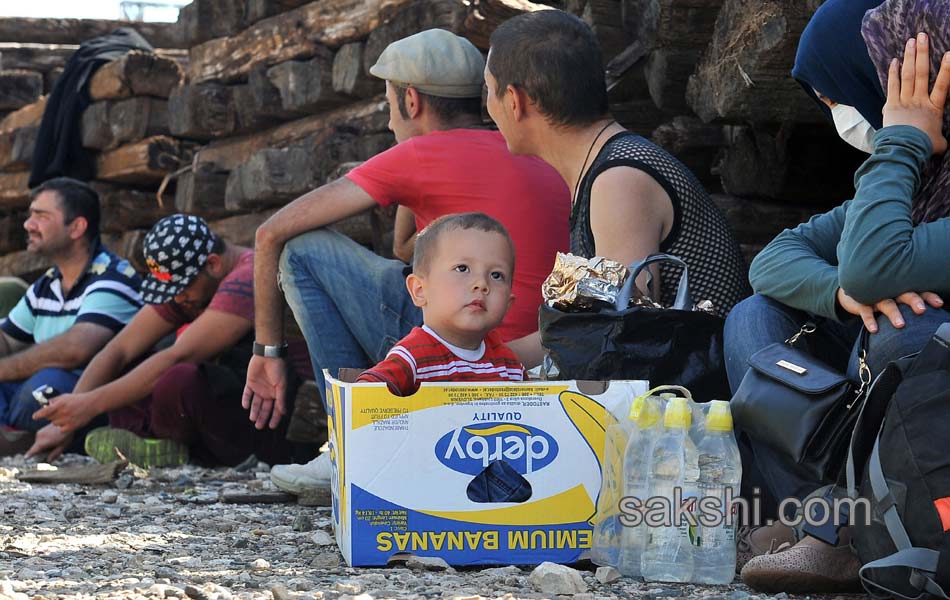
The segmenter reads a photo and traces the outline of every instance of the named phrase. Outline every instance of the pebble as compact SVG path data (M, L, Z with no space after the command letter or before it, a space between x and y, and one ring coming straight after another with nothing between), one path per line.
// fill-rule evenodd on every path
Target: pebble
M325 531L321 530L316 530L311 536L311 540L315 545L320 546L327 546L336 544L334 538L330 536L330 534Z
M252 561L249 566L252 572L257 572L269 570L271 567L270 563L264 559L259 558Z
M603 566L596 569L595 577L600 583L605 584L613 583L622 577L621 573L616 568L607 566Z
M570 595L587 592L588 588L581 575L577 570L566 566L549 562L543 562L533 570L528 579L535 589L545 594Z
M551 585L528 567L500 566L452 568L443 560L414 557L411 568L348 568L336 546L332 530L332 508L293 504L226 505L217 502L223 488L235 492L269 489L270 481L255 476L269 471L255 462L249 470L209 469L192 466L124 473L113 485L101 487L72 484L30 484L16 480L16 474L34 466L20 457L0 457L0 600L251 600L451 600L523 600L554 598L558 600L661 600L672 596L702 600L788 600L787 595L754 595L741 584L722 586L650 584L624 577L604 585L604 571L567 569L556 591L547 591ZM60 468L88 464L91 459L67 454L55 465ZM209 505L195 502L195 498L214 499Z
M433 571L446 571L455 572L444 559L437 557L429 557L411 556L406 563L407 568L414 570Z

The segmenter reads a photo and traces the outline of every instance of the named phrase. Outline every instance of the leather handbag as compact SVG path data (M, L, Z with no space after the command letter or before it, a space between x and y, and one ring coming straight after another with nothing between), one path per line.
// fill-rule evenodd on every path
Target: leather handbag
M687 268L682 259L666 254L654 254L630 266L628 275L614 307L596 312L567 312L542 304L539 313L539 326L542 345L559 370L561 379L636 379L649 381L651 385L676 384L690 389L698 401L727 398L730 392L725 374L722 344L724 320L715 314L694 310L689 291ZM682 266L682 273L672 308L656 308L652 306L628 306L637 275L651 263L670 261Z
M855 382L793 345L799 338L815 331L817 327L809 321L797 333L783 343L770 344L750 357L749 368L731 401L731 408L737 428L757 442L781 453L802 467L818 481L836 481L845 462L852 432L872 377L866 363L865 334L863 330L859 340L861 347L859 354L860 382Z

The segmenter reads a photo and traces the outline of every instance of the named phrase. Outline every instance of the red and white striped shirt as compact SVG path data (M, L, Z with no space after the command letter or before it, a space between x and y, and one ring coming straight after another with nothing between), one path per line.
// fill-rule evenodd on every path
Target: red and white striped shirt
M356 382L385 382L394 395L405 396L413 394L422 382L447 381L523 381L525 377L524 367L506 344L494 332L490 332L477 350L468 350L454 346L444 340L430 328L425 326L416 327L390 350L385 359L374 367L363 372Z

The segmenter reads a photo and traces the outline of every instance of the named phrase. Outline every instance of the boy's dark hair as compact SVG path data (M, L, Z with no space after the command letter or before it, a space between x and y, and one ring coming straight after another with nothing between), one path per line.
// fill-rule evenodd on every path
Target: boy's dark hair
M100 221L100 206L98 193L86 183L78 180L66 177L57 177L46 181L31 190L30 195L31 202L41 193L47 191L57 192L60 207L64 215L64 223L69 224L79 217L85 218L87 225L85 236L90 244L94 242L99 235Z
M589 124L602 118L608 113L608 99L601 51L597 40L589 26L576 16L559 10L550 9L526 13L505 21L491 34L488 69L497 82L496 95L501 98L509 85L522 89L539 107L552 124L563 126L580 126Z
M461 116L470 115L481 117L481 97L465 98L452 98L430 95L417 90L420 97L440 120L449 122ZM407 88L396 84L392 84L395 89L398 108L401 116L406 120L409 116L405 102Z
M211 251L211 253L220 255L223 254L226 248L226 243L224 239L220 235L214 234L214 242Z
M492 233L497 233L504 237L509 247L511 269L513 274L515 263L515 254L514 243L505 227L497 220L483 213L458 213L460 214L445 215L433 221L418 234L415 245L412 265L414 273L423 274L427 272L431 256L440 237L444 234L454 230L475 230Z

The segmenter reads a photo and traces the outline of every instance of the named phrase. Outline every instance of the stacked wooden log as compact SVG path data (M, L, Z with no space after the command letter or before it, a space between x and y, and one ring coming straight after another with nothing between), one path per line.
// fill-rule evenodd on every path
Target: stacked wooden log
M838 141L833 129L789 75L800 33L820 0L221 0L195 0L183 9L175 25L136 25L159 49L154 54L133 53L102 68L89 86L93 101L80 123L84 146L98 153L97 188L102 192L106 230L119 249L133 255L145 229L171 210L199 214L230 238L250 244L255 227L282 205L392 145L383 85L367 72L389 42L435 26L466 36L487 53L491 31L511 16L552 6L574 12L591 25L602 47L609 78L612 114L625 126L656 141L686 163L716 197L750 256L779 231L850 196L852 175L861 157ZM27 200L26 177L44 98L77 43L115 27L115 22L0 19L0 111L12 111L0 124L0 231L14 232L0 241L0 255L20 249L19 226ZM339 224L350 236L384 254L389 252L392 216L376 210ZM0 272L15 263L0 259ZM163 182L162 204L155 195Z

